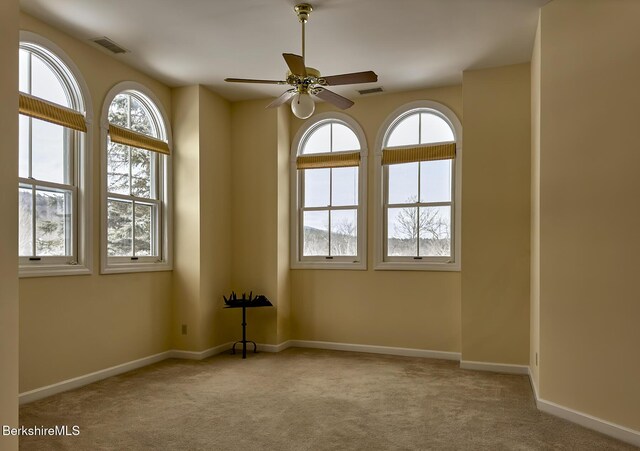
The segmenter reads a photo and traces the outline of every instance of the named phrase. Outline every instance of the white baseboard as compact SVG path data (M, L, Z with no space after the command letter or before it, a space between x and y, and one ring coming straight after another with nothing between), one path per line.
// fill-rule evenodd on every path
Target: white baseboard
M292 347L311 348L333 350L358 352L393 355L450 360L460 360L460 353L428 350L411 348L406 348L382 346L330 342L318 341L295 340L288 340L288 347Z
M530 384L532 388L535 402L536 400L536 406L537 404L537 400L539 399L537 382L534 380L532 371L530 366L528 372Z
M171 358L175 358L195 360L201 360L228 350L232 345L232 343L227 343L199 352L179 350L171 350L118 365L63 381L50 385L19 394L19 404L21 405L60 393L84 386L103 379L121 374Z
M536 405L539 410L564 419L584 427L591 429L627 443L640 447L640 432L605 420L540 398L538 394L538 388L529 371L529 375L534 394Z
M200 360L219 354L228 350L233 346L233 342L229 342L208 349L203 351L195 352L197 351L173 350L167 352L171 355L166 358L176 358L194 360Z
M473 361L466 361L462 360L460 363L460 368L465 369L512 374L529 375L529 367L525 365L521 365L497 363Z
M260 351L265 352L271 352L275 353L283 351L288 348L291 347L291 341L290 340L284 342L277 345L265 344L258 343L256 348Z
M172 351L167 351L150 356L94 372L29 391L25 392L19 394L19 403L20 405L35 401L55 394L78 388L103 379L156 363L171 357Z

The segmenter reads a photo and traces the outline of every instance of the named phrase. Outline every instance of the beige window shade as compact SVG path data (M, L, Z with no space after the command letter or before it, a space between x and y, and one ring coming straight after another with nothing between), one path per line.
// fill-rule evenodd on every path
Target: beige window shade
M387 148L383 149L382 165L385 165L438 160L451 159L455 158L456 150L456 143L448 143L446 144L441 144L401 148Z
M77 111L58 105L46 101L29 95L24 93L20 93L19 98L19 113L28 116L45 121L83 132L87 132L87 128L84 116Z
M321 155L306 155L298 156L296 160L297 169L334 168L341 167L348 167L359 166L360 162L360 152L351 152L349 153L323 154Z
M115 143L121 144L164 154L169 156L170 152L169 147L167 143L161 140L121 127L109 123L109 130L110 140Z

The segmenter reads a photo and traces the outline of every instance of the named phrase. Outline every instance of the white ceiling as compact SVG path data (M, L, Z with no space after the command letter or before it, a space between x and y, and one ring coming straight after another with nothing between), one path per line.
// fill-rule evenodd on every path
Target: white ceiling
M115 57L172 86L203 84L231 101L278 96L284 90L284 86L232 84L223 82L224 77L283 79L287 68L280 54L286 52L300 54L302 30L293 10L294 0L21 0L21 8L26 12L82 40L106 36L131 52ZM358 89L381 86L387 91L400 91L461 83L463 70L513 64L530 60L539 8L550 0L311 0L314 10L307 25L307 66L318 68L323 75L373 70L380 76L377 83L331 88L337 92L356 101Z

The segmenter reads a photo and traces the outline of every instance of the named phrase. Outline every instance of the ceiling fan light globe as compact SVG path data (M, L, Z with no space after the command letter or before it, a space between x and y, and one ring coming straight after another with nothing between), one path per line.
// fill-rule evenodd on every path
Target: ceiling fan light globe
M309 94L305 93L297 93L294 97L291 103L291 107L293 114L297 117L301 119L306 119L310 117L314 112L315 108L315 104L313 100Z

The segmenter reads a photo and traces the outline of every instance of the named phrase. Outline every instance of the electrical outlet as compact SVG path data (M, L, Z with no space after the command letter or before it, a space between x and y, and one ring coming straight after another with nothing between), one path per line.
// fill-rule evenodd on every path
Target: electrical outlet
M187 335L187 326L186 324L182 324L181 330L182 334L183 335Z
M538 354L536 351L535 356L535 363L537 367L538 365Z

